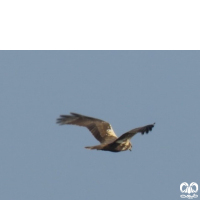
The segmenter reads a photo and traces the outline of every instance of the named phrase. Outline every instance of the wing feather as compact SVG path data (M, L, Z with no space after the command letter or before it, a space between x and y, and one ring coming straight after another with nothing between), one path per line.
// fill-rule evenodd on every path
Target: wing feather
M110 143L117 139L118 138L114 132L110 124L107 122L99 119L86 116L75 113L71 113L71 115L61 115L60 118L57 119L57 123L61 125L68 124L76 125L80 126L87 127L89 130L97 140L101 143Z
M117 143L121 143L131 139L133 136L140 132L143 136L144 133L147 133L152 130L153 126L154 128L155 123L153 124L147 125L142 127L136 128L129 131L120 136L115 142Z

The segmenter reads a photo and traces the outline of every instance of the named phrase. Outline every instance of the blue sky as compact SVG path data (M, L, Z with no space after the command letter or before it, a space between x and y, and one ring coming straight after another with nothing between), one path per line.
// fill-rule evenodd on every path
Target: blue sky
M1 95L0 114L1 118L0 135L0 157L1 161L0 170L0 197L4 200L44 200L109 199L151 199L160 198L164 200L173 199L180 199L180 183L185 182L195 182L200 184L200 163L199 159L200 147L199 121L200 111L200 94L199 90L200 82L200 51L195 51L0 51L0 81ZM147 135L138 134L131 139L133 146L132 152L128 151L119 153L87 150L83 147L99 144L86 128L71 126L60 126L55 123L60 114L67 114L74 112L102 119L109 122L118 136L133 128L156 122L154 129Z

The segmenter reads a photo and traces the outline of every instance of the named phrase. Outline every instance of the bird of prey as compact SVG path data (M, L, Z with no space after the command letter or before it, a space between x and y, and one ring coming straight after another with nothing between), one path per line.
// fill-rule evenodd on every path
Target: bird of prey
M141 127L133 129L125 133L119 137L117 137L111 126L108 122L95 118L90 117L75 113L69 113L72 115L60 115L60 118L57 119L57 123L61 125L68 124L82 126L88 128L89 130L96 139L101 143L100 145L84 147L88 149L94 150L93 149L106 151L117 152L129 150L131 151L132 147L130 140L135 134L140 133L142 134L147 133L152 130L153 126L154 127L155 123Z

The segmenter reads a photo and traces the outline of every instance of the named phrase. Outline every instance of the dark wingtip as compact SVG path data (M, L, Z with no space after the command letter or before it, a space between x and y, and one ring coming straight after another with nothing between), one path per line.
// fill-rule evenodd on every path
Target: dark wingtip
M60 119L59 117L56 121L57 124L62 125L63 125L63 117L62 119L60 115Z
M66 115L60 115L59 119L58 117L56 123L60 125L64 125L67 117L69 116Z
M78 116L76 116L78 115L74 113L70 113L73 115L60 115L59 119L58 117L56 124L57 123L61 125L67 124L71 124L71 122L75 120L75 118L76 120Z
M144 129L142 133L141 131L141 133L143 136L145 132L147 135L151 130L152 132L153 126L154 128L155 123L148 125L145 131Z

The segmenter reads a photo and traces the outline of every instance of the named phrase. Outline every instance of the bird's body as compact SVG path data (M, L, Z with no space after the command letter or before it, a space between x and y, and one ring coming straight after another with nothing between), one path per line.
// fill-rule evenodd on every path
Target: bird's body
M57 119L57 123L61 125L68 124L77 125L85 127L89 129L89 130L93 135L101 144L99 145L87 147L84 147L88 149L93 149L106 151L117 152L129 150L131 150L132 146L130 140L135 134L139 132L143 134L146 132L147 133L152 130L153 126L154 127L155 123L145 126L133 129L125 133L118 138L114 132L110 124L109 123L99 119L86 116L75 113L71 113L71 115L62 115Z
M86 147L84 148L90 149L94 149L106 151L117 152L129 150L131 150L132 146L131 142L128 140L122 143L119 143L113 142L109 144L102 145L98 145L93 147Z

